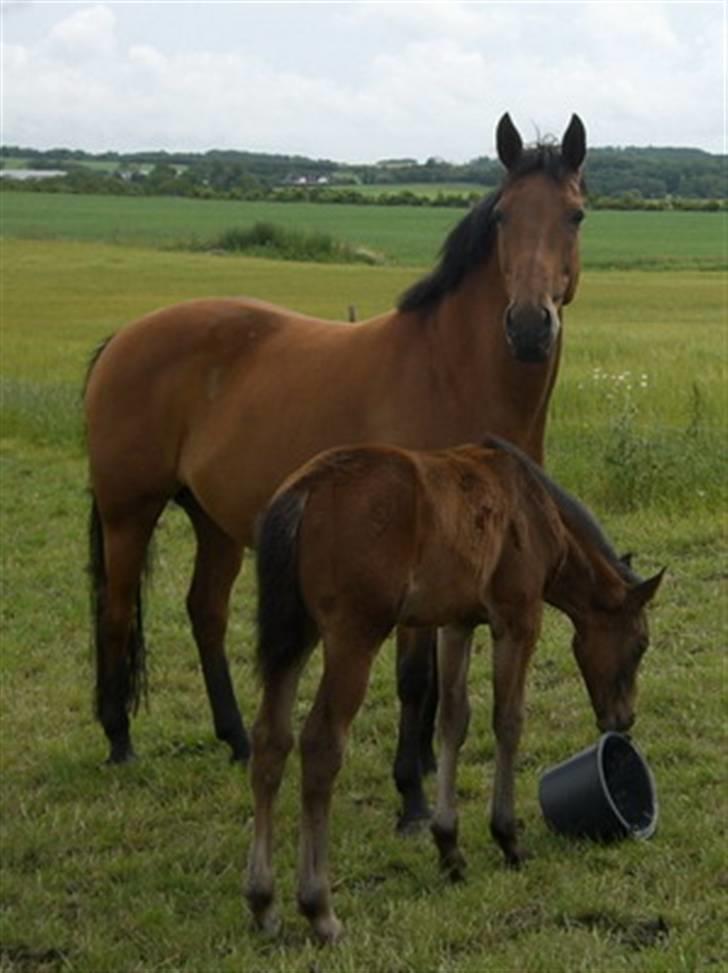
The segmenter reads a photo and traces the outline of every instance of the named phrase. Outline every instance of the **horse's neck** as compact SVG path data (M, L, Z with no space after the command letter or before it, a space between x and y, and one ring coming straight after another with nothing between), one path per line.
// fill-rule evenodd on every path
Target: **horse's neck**
M566 614L578 628L592 615L597 606L605 609L617 607L623 599L626 585L616 569L597 548L582 541L567 528L563 558L559 568L549 584L544 599L550 604Z
M541 365L521 364L515 358L505 336L504 319L508 299L497 259L494 255L483 268L469 273L456 291L444 298L427 323L429 366L448 400L445 404L465 427L461 440L478 441L488 433L494 433L516 442L538 461L542 461L544 432L549 399L557 375L560 353L560 342L547 363Z

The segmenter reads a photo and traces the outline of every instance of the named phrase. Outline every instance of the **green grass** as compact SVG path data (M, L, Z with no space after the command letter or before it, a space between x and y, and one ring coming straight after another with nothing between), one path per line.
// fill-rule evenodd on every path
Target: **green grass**
M668 577L652 614L653 646L644 661L636 738L656 775L661 811L659 831L653 841L602 847L557 838L546 831L537 806L539 771L594 739L593 717L568 647L568 626L551 611L529 680L528 719L518 774L518 805L533 858L519 874L505 871L488 833L485 809L493 762L487 632L480 631L471 682L474 716L459 779L463 849L469 860L469 882L450 888L439 876L429 836L403 841L392 833L397 803L390 775L396 728L392 648L386 646L377 662L367 702L358 719L334 802L332 860L337 908L349 931L341 946L325 952L311 944L293 898L298 819L297 760L292 757L279 808L276 864L285 925L281 939L268 943L251 931L241 900L241 876L252 831L249 786L215 742L183 602L193 558L190 532L181 511L168 510L159 532L157 573L149 596L150 708L134 721L139 763L124 769L103 768L104 740L91 715L91 673L85 575L86 476L78 422L78 391L89 352L100 338L150 307L203 294L248 293L329 317L344 317L347 304L357 303L362 317L387 308L417 272L412 269L306 265L76 243L5 241L2 252L2 442L0 446L0 508L2 535L0 754L2 762L0 971L255 973L369 973L556 973L560 970L645 973L721 970L727 950L724 765L725 483L724 279L713 273L585 273L575 306L567 312L564 356L549 436L549 465L561 481L591 504L619 549L632 550L645 573L667 564ZM249 564L235 590L229 643L233 674L248 719L258 703L252 664L254 595ZM313 660L296 711L309 706L320 662ZM652 473L635 483L633 470L648 458Z
M247 227L261 220L305 232L323 232L351 245L376 251L395 264L422 266L431 263L449 230L465 212L448 208L368 206L298 203L204 201L173 198L138 198L10 192L0 194L0 221L3 237L111 242L127 245L162 247L204 241L232 227ZM683 268L722 269L728 258L728 213L663 212L659 213L595 211L589 214L583 229L583 259L586 269L642 268L647 269Z

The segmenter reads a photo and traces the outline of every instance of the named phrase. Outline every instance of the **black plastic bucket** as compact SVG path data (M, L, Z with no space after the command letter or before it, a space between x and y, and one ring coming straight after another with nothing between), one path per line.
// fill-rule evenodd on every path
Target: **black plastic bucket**
M608 731L595 744L545 772L539 782L539 799L546 822L557 833L606 841L618 840L629 836L640 839L650 838L657 828L658 804L654 780L646 762L632 742L624 735Z

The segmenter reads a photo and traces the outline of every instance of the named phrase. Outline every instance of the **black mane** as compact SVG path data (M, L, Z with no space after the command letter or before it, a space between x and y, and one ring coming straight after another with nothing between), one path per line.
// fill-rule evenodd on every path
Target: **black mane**
M502 192L500 187L474 206L448 235L441 249L438 263L432 271L411 286L400 298L397 306L400 311L425 311L437 304L448 294L454 291L468 272L486 260L494 244L496 223L493 214ZM571 172L563 162L558 145L545 142L525 151L512 169L507 173L504 182L512 182L535 172L543 172L557 182L564 180Z
M515 456L544 488L556 504L568 525L578 535L592 543L619 574L626 583L637 584L642 580L630 567L626 559L620 558L605 534L601 526L589 509L576 498L550 478L540 466L514 444L497 436L488 435L481 445L491 448L501 449Z

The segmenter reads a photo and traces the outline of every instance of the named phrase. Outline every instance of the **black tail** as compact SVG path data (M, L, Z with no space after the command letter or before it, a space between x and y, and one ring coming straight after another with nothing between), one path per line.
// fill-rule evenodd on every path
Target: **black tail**
M106 664L104 653L103 612L106 593L106 573L103 529L96 500L93 495L89 520L89 566L91 610L96 666L95 710L97 718L101 718L101 707L104 688L103 683ZM142 696L146 699L146 651L143 628L142 584L137 589L135 610L128 641L126 677L124 681L124 699L127 712L136 713Z
M315 626L307 611L301 591L298 573L298 532L306 497L300 493L286 492L275 499L264 516L258 538L257 563L258 598L258 629L257 666L265 685L278 675L300 662L317 638Z

